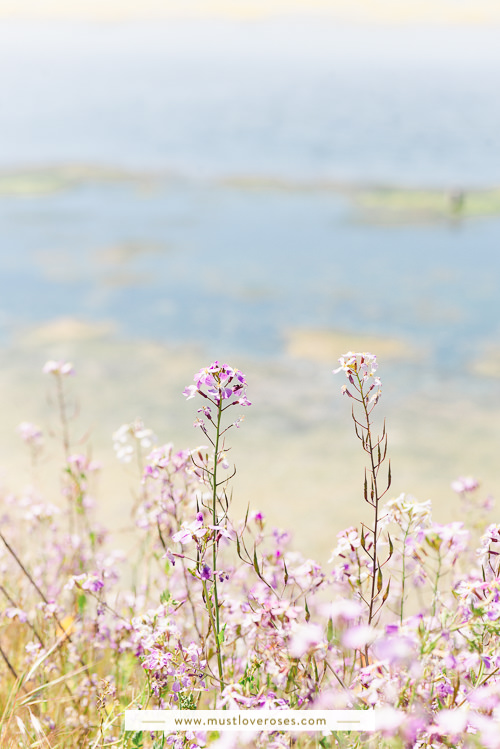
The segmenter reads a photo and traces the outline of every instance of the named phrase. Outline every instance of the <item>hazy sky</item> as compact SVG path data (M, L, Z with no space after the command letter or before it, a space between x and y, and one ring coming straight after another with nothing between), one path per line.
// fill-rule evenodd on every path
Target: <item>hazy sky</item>
M178 16L222 15L253 18L283 13L329 14L345 20L384 22L404 22L419 21L465 23L487 23L500 22L500 5L497 0L84 0L46 0L42 3L38 0L0 0L0 17L21 18L78 17L84 18L121 19Z

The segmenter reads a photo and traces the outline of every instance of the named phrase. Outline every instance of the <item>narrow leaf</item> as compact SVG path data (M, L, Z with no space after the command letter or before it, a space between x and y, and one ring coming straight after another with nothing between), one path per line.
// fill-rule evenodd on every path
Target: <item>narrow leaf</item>
M383 584L382 572L380 566L379 566L377 578L377 590L379 594L381 590L382 590Z
M259 576L260 578L261 576L261 574L259 568L256 551L256 547L254 547L254 552L253 565L255 570Z
M327 630L327 641L330 643L333 639L334 631L332 618L330 617L328 621Z

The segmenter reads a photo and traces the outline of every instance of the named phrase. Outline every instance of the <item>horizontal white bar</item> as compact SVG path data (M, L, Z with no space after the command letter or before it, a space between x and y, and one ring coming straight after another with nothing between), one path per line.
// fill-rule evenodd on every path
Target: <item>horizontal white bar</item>
M375 731L375 710L262 710L125 710L125 731L162 731L166 733L189 730L198 731L281 731L290 732L313 731Z

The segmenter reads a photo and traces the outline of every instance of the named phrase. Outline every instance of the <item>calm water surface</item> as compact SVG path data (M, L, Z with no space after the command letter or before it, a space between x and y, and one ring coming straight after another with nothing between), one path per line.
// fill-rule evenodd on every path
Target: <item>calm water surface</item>
M448 224L386 226L363 223L344 196L323 190L247 189L225 186L223 180L232 176L273 176L285 185L292 180L455 187L500 185L500 97L498 91L500 56L495 29L347 28L310 21L279 20L246 24L224 22L104 25L56 23L4 24L0 31L0 167L7 170L79 163L175 176L157 179L149 192L127 183L104 184L98 179L50 194L0 197L0 318L4 344L23 326L69 315L88 320L114 320L121 335L171 342L205 341L211 348L223 343L249 354L266 358L282 351L287 329L313 327L399 337L427 350L428 370L456 377L499 336L500 220L495 218Z

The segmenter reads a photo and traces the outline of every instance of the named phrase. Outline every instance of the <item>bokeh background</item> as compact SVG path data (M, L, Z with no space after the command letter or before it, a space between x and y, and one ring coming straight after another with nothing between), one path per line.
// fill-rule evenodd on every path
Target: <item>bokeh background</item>
M47 399L50 383L40 370L47 358L71 358L79 375L69 384L77 406L74 451L90 450L105 466L96 497L100 518L121 528L134 501L135 466L122 467L113 456L111 433L122 424L141 416L162 442L173 441L179 448L198 445L201 435L191 428L196 409L180 395L196 370L217 358L245 371L254 406L246 411L245 426L231 437L238 472L234 484L234 515L243 513L248 503L275 524L294 530L296 547L324 562L340 529L365 517L362 496L363 460L351 426L349 403L340 396L341 376L332 377L337 358L349 349L378 353L384 394L376 410L387 422L395 495L403 491L434 502L437 520L458 516L457 500L449 485L460 474L481 479L483 496L499 494L500 220L500 10L496 2L344 2L340 0L216 2L45 2L0 0L0 396L0 460L5 491L18 489L30 481L29 460L14 429L21 420L39 421L47 428L46 467L37 478L41 490L54 491L49 465L58 459L57 423Z

